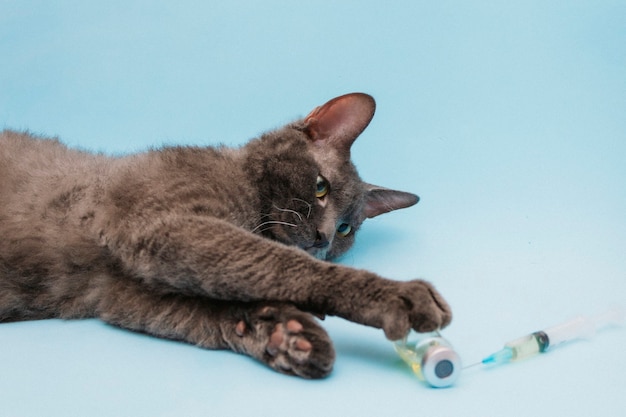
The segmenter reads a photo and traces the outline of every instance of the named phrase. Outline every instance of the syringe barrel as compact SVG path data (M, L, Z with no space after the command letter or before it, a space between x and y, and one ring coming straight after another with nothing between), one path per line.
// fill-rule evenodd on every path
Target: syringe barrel
M552 347L561 343L582 338L591 338L595 333L595 325L593 321L588 318L580 316L564 323L544 329L543 332L548 335L549 343L548 347Z
M512 355L511 360L515 361L520 360L544 351L547 347L548 337L544 332L536 332L531 334L511 341L505 344L505 349L507 348L511 349Z

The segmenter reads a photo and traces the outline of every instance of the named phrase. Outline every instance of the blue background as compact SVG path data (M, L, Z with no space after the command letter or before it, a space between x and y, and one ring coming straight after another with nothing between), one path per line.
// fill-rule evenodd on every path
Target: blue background
M369 221L344 263L398 279L422 277L432 280L452 305L456 318L444 333L468 364L500 348L505 341L581 314L592 314L626 302L626 3L622 1L399 1L393 2L337 1L192 2L78 1L0 1L0 126L58 136L69 145L114 154L133 152L164 144L240 144L266 130L302 116L334 96L358 90L373 94L379 103L375 119L353 148L353 158L366 181L417 193L423 198L417 206ZM623 416L626 409L625 328L606 329L593 340L573 343L527 361L490 370L468 369L452 389L431 390L414 378L379 331L329 317L324 324L336 342L337 360L333 376L323 381L306 381L279 375L248 358L227 352L211 352L114 328L95 320L26 322L0 325L0 416L195 416L264 415L281 416L504 415Z

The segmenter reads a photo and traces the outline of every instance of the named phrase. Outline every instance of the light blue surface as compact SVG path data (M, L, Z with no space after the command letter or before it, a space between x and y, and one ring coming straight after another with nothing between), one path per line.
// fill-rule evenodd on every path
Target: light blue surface
M366 181L416 192L423 198L417 207L371 220L344 263L399 279L424 277L435 283L454 308L455 320L444 332L467 364L501 348L503 342L581 314L594 314L612 305L626 305L626 3L622 1L424 2L313 1L309 2L124 2L0 1L0 126L60 136L67 144L110 153L124 153L166 143L239 145L259 133L301 116L334 96L353 91L366 91L378 99L377 116L354 148L353 157ZM335 341L338 355L334 374L324 381L306 381L279 375L245 357L226 352L213 352L116 329L95 320L0 324L0 416L368 416L431 415L454 416L623 416L626 409L626 329L608 329L591 341L573 343L524 362L486 371L468 370L451 389L433 390L415 380L380 332L330 317L324 324Z

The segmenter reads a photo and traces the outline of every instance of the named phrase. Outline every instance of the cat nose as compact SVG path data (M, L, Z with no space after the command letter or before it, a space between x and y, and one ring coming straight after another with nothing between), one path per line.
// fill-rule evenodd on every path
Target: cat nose
M325 248L329 246L329 241L324 233L317 231L316 233L316 237L314 242L313 247L320 249L321 249Z

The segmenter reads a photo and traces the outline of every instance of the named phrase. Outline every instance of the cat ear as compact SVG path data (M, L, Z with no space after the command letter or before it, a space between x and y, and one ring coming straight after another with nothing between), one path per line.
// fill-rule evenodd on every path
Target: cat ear
M367 184L367 190L363 212L364 218L372 218L381 214L395 210L412 206L419 201L419 197L411 193L393 190Z
M361 93L352 93L335 98L315 109L304 119L305 131L314 143L326 146L331 146L345 154L349 154L350 148L353 142L368 125L373 117L375 110L375 101L371 96Z

